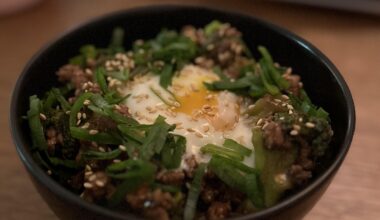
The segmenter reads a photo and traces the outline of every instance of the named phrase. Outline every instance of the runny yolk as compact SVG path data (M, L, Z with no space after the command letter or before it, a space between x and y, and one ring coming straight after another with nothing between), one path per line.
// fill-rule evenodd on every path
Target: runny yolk
M175 110L176 112L180 112L184 113L188 115L193 115L194 111L202 109L202 107L207 105L212 106L217 106L217 103L216 94L217 93L208 91L205 87L198 89L187 93L182 96L176 96L176 98L181 105L177 108Z

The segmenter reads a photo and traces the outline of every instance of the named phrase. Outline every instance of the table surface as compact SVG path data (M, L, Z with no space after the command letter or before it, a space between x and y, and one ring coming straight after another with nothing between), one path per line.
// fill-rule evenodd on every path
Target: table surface
M341 168L325 194L305 219L309 220L328 219L342 219L346 220L363 219L380 219L380 213L380 149L379 142L380 120L377 114L380 110L380 88L380 75L378 66L380 55L380 21L379 17L321 9L288 5L261 1L237 0L232 1L224 0L186 0L186 4L208 5L216 7L242 11L267 20L287 28L311 42L327 55L343 74L353 94L357 113L357 124L355 136L350 150ZM57 219L33 187L17 155L10 136L8 121L10 96L16 80L26 62L42 45L53 39L63 31L91 18L116 10L151 4L158 4L153 0L142 0L138 1L124 0L113 0L109 1L95 0L76 1L71 0L46 1L30 10L17 14L0 18L0 104L0 125L3 129L0 139L0 178L0 219ZM177 1L159 1L159 3L182 3Z

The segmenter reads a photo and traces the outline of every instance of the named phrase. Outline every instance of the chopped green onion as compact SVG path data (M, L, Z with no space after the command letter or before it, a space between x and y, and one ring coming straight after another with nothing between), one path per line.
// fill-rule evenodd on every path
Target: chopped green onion
M248 197L257 208L263 208L265 205L263 191L261 184L260 186L261 183L257 174L249 174L245 176L245 191Z
M165 168L168 169L174 169L178 168L181 163L182 159L182 155L185 153L186 149L186 138L182 136L178 135L172 135L168 136L169 143L165 144L165 145L162 150L161 155L161 161Z
M155 122L149 130L146 135L146 137L140 149L140 154L139 156L144 160L148 160L156 153L160 153L166 141L168 133L171 130L175 128L165 122L165 118L161 116L158 116Z
M243 173L238 171L237 169L229 164L226 164L223 159L222 161L220 158L216 157L213 156L210 161L208 166L212 172L216 174L221 180L232 188L235 189L240 190L244 189L245 185L245 181Z
M80 166L77 161L73 160L65 160L55 157L48 157L49 161L55 166L63 166L67 168L69 168L76 169L80 167Z
M172 79L174 74L173 67L172 65L165 65L162 70L160 76L160 84L163 88L167 88L170 84L171 86Z
M105 69L102 67L98 67L95 72L95 79L97 83L98 83L101 89L104 94L108 93L109 89L108 91L108 87L105 77Z
M29 125L30 130L33 143L33 147L43 150L47 149L47 145L42 124L40 120L40 114L41 102L36 95L32 95L34 96L30 96L29 100L30 104L30 108L27 114Z
M211 36L214 33L222 26L222 23L220 21L216 20L215 20L211 22L204 27L204 32L207 37Z
M68 102L63 96L60 90L56 88L53 88L51 91L54 95L58 101L61 105L62 109L65 111L69 111L71 109L71 105Z
M213 155L218 155L226 157L234 160L241 161L244 159L244 156L243 156L235 151L227 148L222 147L212 144L208 144L200 148L202 153L207 153Z
M70 116L69 123L70 121L70 126L76 126L77 118L77 114L81 109L84 105L85 104L83 104L85 100L90 99L93 94L91 93L83 93L83 94L79 96L73 105L70 111Z
M72 137L76 138L80 140L93 141L102 144L112 144L116 145L121 144L121 141L117 138L107 133L103 133L101 132L94 134L90 134L90 132L88 130L76 127L70 127L70 132L72 136Z
M225 139L223 146L229 149L231 149L235 151L244 156L250 156L252 152L253 151L249 149L242 145L231 139Z
M115 149L115 150L107 152L91 151L93 150L86 151L82 153L83 157L87 160L108 160L113 159L117 157L121 154L121 150L117 149Z
M195 172L193 181L192 181L188 194L184 212L184 220L193 220L195 216L196 209L197 203L201 190L201 185L204 174L206 170L206 164L199 164Z
M250 167L241 162L234 160L233 160L229 158L217 155L213 155L214 160L222 161L221 162L221 164L228 164L230 166L234 167L236 169L241 171L245 173L258 173L257 169Z
M169 106L175 107L179 107L180 105L180 104L176 99L174 95L169 92L169 91L162 88L158 88L156 87L150 86L150 90L164 103Z

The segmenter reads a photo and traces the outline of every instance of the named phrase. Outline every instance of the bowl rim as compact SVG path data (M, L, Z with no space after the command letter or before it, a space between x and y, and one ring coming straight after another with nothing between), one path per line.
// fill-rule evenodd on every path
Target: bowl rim
M240 17L254 21L295 42L319 60L323 65L327 67L330 73L334 77L344 94L344 99L347 104L348 126L342 143L336 158L321 175L304 188L281 201L277 204L261 211L233 218L241 220L256 218L264 218L277 213L296 204L300 200L306 197L327 181L329 177L334 175L342 163L350 147L353 138L355 127L355 108L353 99L350 91L343 77L331 61L318 49L309 42L288 30L272 23L251 15L246 12L241 12L234 10L229 10L204 6L196 6L169 4L159 4L161 5L144 6L120 10L104 14L80 23L68 29L37 51L27 63L23 69L17 80L12 93L9 119L12 138L19 156L24 165L32 176L57 196L77 206L82 207L95 213L108 216L117 219L141 219L133 214L122 214L104 207L84 201L77 195L62 186L43 171L33 159L27 149L29 146L24 146L21 140L21 131L17 129L18 117L15 110L18 105L17 101L21 91L21 86L30 68L39 57L55 44L69 35L87 26L92 25L101 21L126 14L138 13L143 14L153 10L163 13L170 11L183 9L190 10L197 10L210 11L229 15L235 17Z

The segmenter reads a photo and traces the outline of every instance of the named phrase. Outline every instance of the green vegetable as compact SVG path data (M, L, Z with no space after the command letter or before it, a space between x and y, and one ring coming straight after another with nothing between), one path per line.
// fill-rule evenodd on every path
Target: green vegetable
M231 139L225 139L224 143L223 144L224 147L231 149L237 152L242 155L246 156L250 156L252 152L253 151L249 149L242 145Z
M69 111L71 109L71 105L68 102L63 96L64 95L62 95L60 90L56 88L53 88L51 91L51 92L59 103L60 103L61 106L64 111Z
M204 28L204 32L207 37L211 36L214 33L222 26L222 23L220 21L216 20L213 21L205 26Z
M128 69L123 69L125 70L115 71L110 72L108 71L105 73L106 75L119 80L122 81L127 81L129 79L130 73Z
M82 93L77 99L73 105L70 111L70 120L69 118L70 126L74 127L75 125L76 127L77 118L77 114L81 109L84 105L84 101L90 99L93 94L91 93Z
M101 132L94 134L90 134L88 130L76 127L70 127L70 130L72 137L79 139L79 140L92 141L102 144L112 144L116 145L121 144L121 140L120 140L116 137L110 134Z
M166 143L161 152L161 161L165 168L168 169L174 169L178 168L181 163L182 159L182 155L185 153L186 147L186 138L182 136L178 135L169 135L167 139L168 139L167 143Z
M48 157L49 160L51 164L53 164L55 166L62 166L67 168L76 169L81 167L79 163L77 161L73 160L65 160L55 157Z
M265 206L263 191L263 186L262 188L261 183L257 174L249 174L245 176L245 191L247 195L247 196L257 208L264 208Z
M108 152L91 151L93 150L86 151L82 153L84 159L89 160L107 160L114 159L120 155L122 150L116 149Z
M245 189L245 174L242 172L240 172L232 166L229 164L223 162L225 161L221 159L213 156L210 161L208 165L209 169L218 176L219 180L220 179L229 186L234 189L239 190Z
M27 116L29 124L29 128L30 128L33 145L34 148L39 148L37 149L43 150L47 149L47 145L46 141L42 124L40 120L40 114L41 102L36 95L34 95L29 97L30 108L28 112L27 111Z
M149 183L153 181L156 168L152 163L139 160L135 160L132 159L112 164L106 168L107 175L117 179L122 179L123 181L117 186L116 191L112 194L110 199L108 201L109 206L113 207L119 204L124 198L126 194L135 190L140 186L145 183ZM125 171L121 173L121 171Z
M123 46L124 36L124 31L122 28L118 27L114 29L113 32L112 36L111 41L108 48L110 49L111 53L115 54L116 53L125 51L124 50Z
M239 170L245 173L258 173L258 171L254 168L248 166L241 162L225 157L218 155L213 155L214 160L216 160L221 164L227 164L227 165L232 167L237 170Z
M244 156L240 154L234 150L222 147L212 144L207 144L201 148L201 152L203 153L207 153L213 155L220 155L234 160L241 161L244 159Z
M83 45L79 50L80 54L76 56L71 58L69 61L70 64L81 66L85 66L88 59L95 59L98 53L98 52L94 45Z
M95 72L95 79L96 81L99 85L103 93L105 94L109 92L107 83L105 77L105 69L102 67L98 67Z
M160 84L163 88L167 88L170 84L171 85L173 74L174 76L173 66L171 65L165 65L162 70L160 76Z
M155 153L159 154L161 151L166 141L167 137L169 131L174 129L174 127L170 125L165 122L165 118L161 116L158 116L156 120L152 126L149 130L146 135L146 137L140 149L140 158L144 160L150 160L150 159Z
M196 210L197 203L201 190L201 185L204 173L205 173L206 168L206 164L199 164L195 172L193 181L192 181L188 194L184 212L184 220L190 220L194 219Z
M169 91L162 88L158 88L153 86L150 86L150 90L164 103L169 106L175 107L179 107L180 105L180 104L176 99L173 94L169 92Z
M290 180L287 176L287 172L291 165L294 163L297 156L297 148L293 147L287 151L271 149L271 150L265 148L263 143L262 132L260 128L254 128L253 133L253 143L255 147L255 157L256 167L260 173L260 180L263 187L264 194L264 198L265 206L268 207L275 205L286 190L291 188L292 184Z

